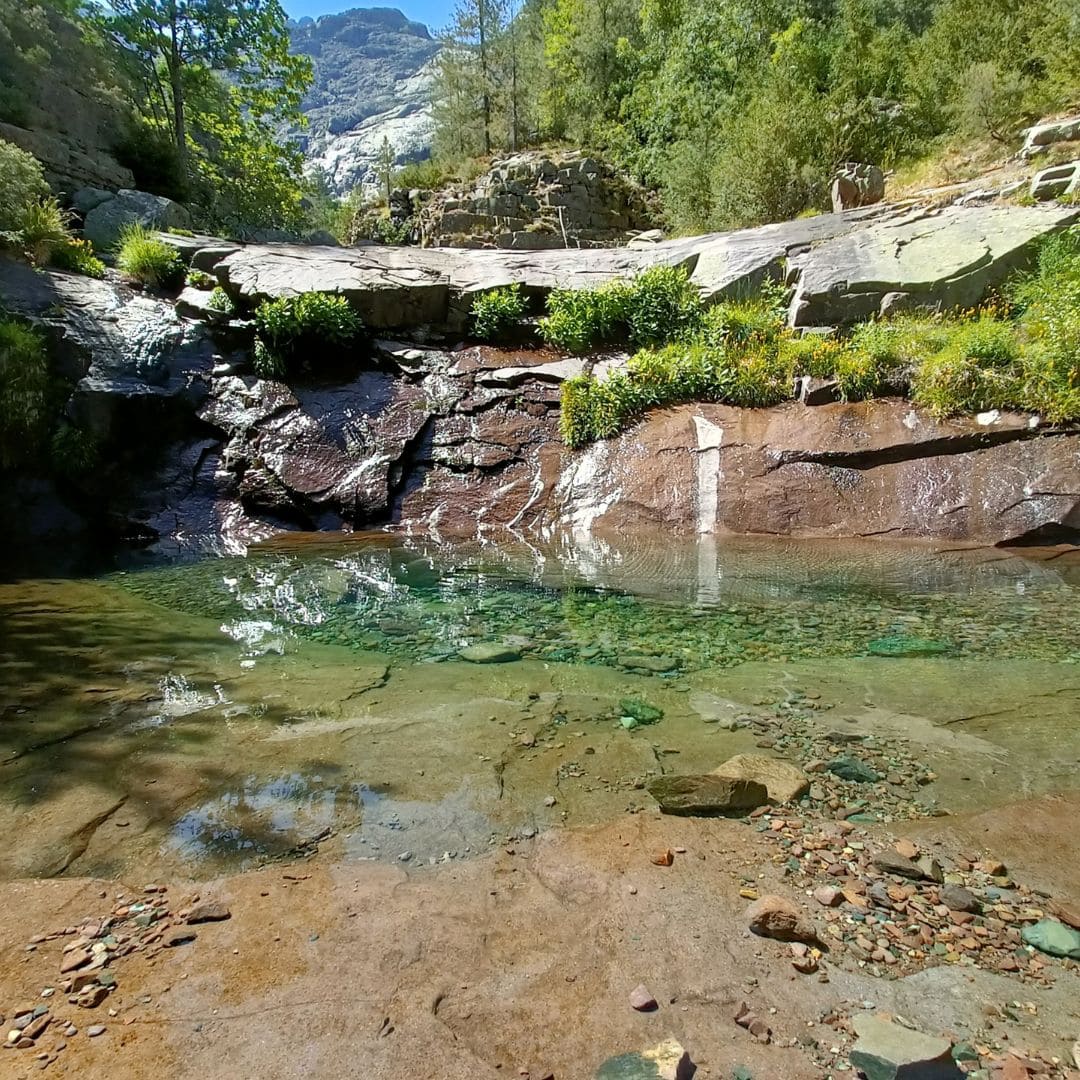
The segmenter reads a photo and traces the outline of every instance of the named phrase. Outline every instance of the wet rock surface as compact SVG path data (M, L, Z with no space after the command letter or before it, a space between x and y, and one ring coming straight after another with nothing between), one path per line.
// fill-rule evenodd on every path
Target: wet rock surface
M764 410L741 410L719 405L680 406L650 415L632 430L567 457L556 482L553 505L559 519L598 528L625 528L633 521L661 521L702 532L808 536L942 537L993 543L1019 542L1059 527L1067 537L1078 506L1073 479L1080 467L1080 440L1075 433L1032 428L1028 417L1007 414L937 422L905 402L891 400L806 407L795 404Z

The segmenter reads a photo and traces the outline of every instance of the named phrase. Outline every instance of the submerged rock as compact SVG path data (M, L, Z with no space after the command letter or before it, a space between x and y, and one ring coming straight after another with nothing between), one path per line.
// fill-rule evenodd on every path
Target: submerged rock
M862 1072L868 1080L960 1080L964 1075L952 1058L952 1043L946 1039L927 1035L876 1016L863 1015L854 1018L853 1024L858 1040L850 1055L851 1064Z
M638 724L653 724L663 718L664 714L663 710L640 700L631 698L620 700L619 705L621 718L630 717Z
M873 769L857 758L850 756L841 756L829 762L826 767L827 771L843 780L861 783L872 783L880 780L879 774Z
M706 774L701 775L663 776L652 780L646 788L659 804L663 813L684 816L707 816L733 814L740 815L765 803L769 797L765 785L748 780Z
M471 645L459 651L459 657L463 660L473 663L480 664L503 663L516 661L521 659L521 651L518 647L496 642L488 642Z
M928 639L904 635L892 635L872 641L868 647L869 655L887 657L914 658L941 655L949 652L949 648L946 644Z

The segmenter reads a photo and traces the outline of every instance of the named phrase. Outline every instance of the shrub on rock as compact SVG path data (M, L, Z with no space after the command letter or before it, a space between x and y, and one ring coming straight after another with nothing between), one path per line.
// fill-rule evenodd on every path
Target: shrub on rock
M526 301L519 284L515 283L507 286L492 289L478 296L473 302L471 312L474 336L484 341L494 341L504 337L512 331L525 312Z
M255 371L262 377L280 377L294 372L314 358L323 359L328 353L340 355L357 343L363 331L363 324L344 296L334 294L306 293L298 296L284 297L261 304L254 315L257 337L254 358Z
M66 246L72 239L70 229L71 213L61 208L54 196L29 203L24 209L18 235L27 258L36 266L42 266L48 263L56 250Z
M105 273L105 263L95 256L92 245L89 241L80 239L70 239L67 243L61 244L52 251L51 264L59 269L98 279L103 278Z

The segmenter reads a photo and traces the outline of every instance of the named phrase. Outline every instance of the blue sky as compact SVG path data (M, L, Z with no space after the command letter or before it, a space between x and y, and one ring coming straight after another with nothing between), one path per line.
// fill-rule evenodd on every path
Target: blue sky
M314 17L359 7L395 7L402 11L411 19L427 24L433 31L444 27L449 20L449 15L454 0L406 0L400 3L395 3L391 0L384 0L380 3L376 0L333 0L282 0L287 13L294 18L300 18L307 15Z

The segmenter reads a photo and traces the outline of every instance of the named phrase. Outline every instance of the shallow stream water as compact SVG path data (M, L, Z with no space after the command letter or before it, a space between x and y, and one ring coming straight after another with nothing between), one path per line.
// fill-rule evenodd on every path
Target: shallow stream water
M1080 573L1065 560L1001 552L874 544L566 536L546 543L453 544L424 538L290 534L241 556L106 574L88 580L23 579L0 585L0 826L8 840L0 856L0 876L211 874L321 849L343 859L389 859L414 868L469 856L549 827L656 809L642 784L658 772L703 772L739 752L778 753L802 761L855 745L881 768L882 782L840 794L871 819L972 808L1075 785L1080 751Z

